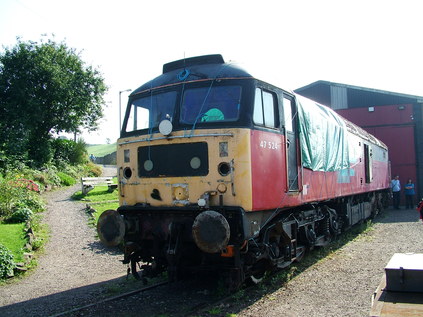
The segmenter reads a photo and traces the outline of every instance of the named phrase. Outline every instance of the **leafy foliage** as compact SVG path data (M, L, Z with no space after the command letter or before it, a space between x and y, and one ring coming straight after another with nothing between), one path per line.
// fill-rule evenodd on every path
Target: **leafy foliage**
M92 131L97 129L99 120L103 114L104 94L107 90L100 72L91 66L86 66L74 49L69 49L65 43L58 43L52 40L37 42L23 42L19 38L15 47L5 49L4 53L0 54L0 161L2 153L19 160L29 161L39 167L53 159L52 140L52 134L60 132L77 132L82 128Z
M30 220L30 225L32 229L34 232L36 238L35 239L32 243L32 248L34 251L42 248L49 237L49 230L47 224L43 223L41 220L41 215L39 214L34 214L34 215Z
M98 165L95 164L91 162L90 162L85 165L85 174L90 177L97 177L101 176L102 172L102 168Z
M77 143L71 140L61 139L54 139L53 142L54 158L55 162L62 161L68 162L72 165L84 164L84 163L88 162L88 159L85 142L80 138Z
M12 213L12 214L7 220L7 222L12 223L20 223L28 221L31 217L32 217L33 213L28 207L22 207L15 209Z
M63 172L58 172L57 174L60 179L61 183L62 184L66 186L70 186L75 184L76 183L75 179L70 176L67 174Z
M1 244L0 245L0 279L8 277L8 276L13 274L13 271L16 265L15 264L13 255L6 247Z
M18 209L23 207L27 207L36 212L42 211L44 209L45 205L42 199L39 194L29 189L27 183L22 181L22 174L7 174L5 178L0 178L0 218L7 218L11 216L13 212Z
M21 198L25 196L25 192L27 190L15 184L13 179L8 177L0 180L0 217L7 217L12 213L13 207L17 205Z

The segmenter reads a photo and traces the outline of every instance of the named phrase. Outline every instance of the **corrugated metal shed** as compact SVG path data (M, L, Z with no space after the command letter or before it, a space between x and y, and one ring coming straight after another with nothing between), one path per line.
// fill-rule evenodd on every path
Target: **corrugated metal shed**
M320 80L303 87L296 89L295 92L325 105L327 105L334 109L340 109L364 107L384 105L423 103L423 97L375 89L337 83Z

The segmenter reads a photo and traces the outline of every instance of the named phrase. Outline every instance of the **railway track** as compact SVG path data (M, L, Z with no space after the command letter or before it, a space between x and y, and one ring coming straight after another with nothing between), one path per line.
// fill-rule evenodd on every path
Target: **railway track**
M170 316L219 316L219 311L232 310L234 305L248 306L249 302L258 300L271 289L278 288L287 281L279 281L275 287L271 281L279 277L272 278L261 284L243 288L237 293L228 293L224 286L218 282L217 278L201 275L197 278L193 277L187 280L171 283L160 281L150 286L130 291L96 302L53 315L51 317L66 316L64 317L117 316ZM306 255L300 266L295 269L297 274L306 268L313 265L318 259L326 256L330 248L324 248L312 252ZM332 249L337 249L354 237L360 232L350 232L349 238L345 236L332 245Z
M82 316L86 317L95 316L157 316L161 315L166 316L198 316L198 312L203 316L214 309L222 303L230 299L233 294L228 294L225 288L216 283L216 278L212 282L207 276L206 278L200 277L172 283L164 282L159 282L153 285L127 292L97 301L93 303L51 315L50 317L71 317Z
M166 282L159 282L153 285L144 287L140 289L134 290L121 294L111 297L103 299L97 302L86 305L69 310L49 316L51 317L74 316L74 315L78 316L82 311L89 310L103 304L106 304L115 301L133 296L162 286L168 284L167 280Z

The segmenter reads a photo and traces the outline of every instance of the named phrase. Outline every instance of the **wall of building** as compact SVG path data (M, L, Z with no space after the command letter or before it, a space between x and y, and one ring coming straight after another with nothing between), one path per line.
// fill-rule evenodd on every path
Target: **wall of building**
M418 159L416 155L416 141L415 126L416 126L414 110L412 104L407 104L403 105L392 105L349 109L335 110L341 115L352 122L358 125L385 143L389 149L389 158L391 162L391 168L392 176L399 174L402 188L410 177L416 185L417 195L416 199L421 196L419 188L422 181L417 169L418 163ZM406 202L404 197L402 197L402 203Z

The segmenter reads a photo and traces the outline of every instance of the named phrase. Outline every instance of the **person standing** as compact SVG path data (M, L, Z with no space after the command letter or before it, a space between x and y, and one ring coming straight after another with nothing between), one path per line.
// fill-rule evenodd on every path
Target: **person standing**
M413 198L415 194L414 185L411 179L409 179L407 183L404 187L405 191L406 205L406 209L410 209L413 208Z
M399 178L398 174L392 181L391 179L391 188L393 196L393 206L395 209L399 209L400 201L400 195L401 187L399 179Z

